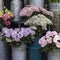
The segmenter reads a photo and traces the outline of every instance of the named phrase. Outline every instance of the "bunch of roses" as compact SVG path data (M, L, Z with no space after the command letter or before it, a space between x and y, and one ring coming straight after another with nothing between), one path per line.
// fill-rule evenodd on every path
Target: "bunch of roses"
M52 45L50 46L54 48L55 45L56 48L60 48L60 33L58 33L55 31L48 31L45 36L44 36L39 39L39 44L42 45L40 46L44 48L44 47L48 46L49 48L50 50L50 47L49 46ZM54 45L54 46L53 47L53 45Z
M4 6L4 10L2 11L0 11L0 18L2 22L3 20L3 23L7 26L11 24L11 18L15 17L14 16L14 14L6 8Z
M33 13L36 12L40 13L51 16L53 17L53 13L52 12L47 10L43 8L32 5L28 5L21 10L19 15L22 16L28 16L26 17L32 16Z
M21 29L17 28L13 29L12 28L8 29L9 28L3 28L2 31L3 35L6 39L6 42L20 42L22 39L22 42L24 38L24 40L27 39L28 36L34 36L35 35L35 31L29 28L19 28Z

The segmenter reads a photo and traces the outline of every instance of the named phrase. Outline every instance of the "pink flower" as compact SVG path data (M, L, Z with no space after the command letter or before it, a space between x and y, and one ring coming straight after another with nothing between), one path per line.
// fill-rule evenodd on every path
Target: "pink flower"
M4 21L5 25L7 26L11 24L10 21L6 20L8 21Z
M60 39L59 35L57 35L53 38L53 42L56 42L54 43L58 42L59 39L60 41Z
M22 16L31 16L33 12L33 10L32 9L28 7L24 7L21 11L19 15Z
M40 7L41 8L39 8L42 13L46 15L48 15L54 17L53 12L52 12Z
M58 42L55 43L57 48L60 48L60 43Z
M59 35L56 35L53 39L53 41L56 45L57 48L60 48L60 41L59 43L60 39Z
M60 33L58 34L59 36L60 38Z
M3 20L5 20L10 19L10 15L6 13L3 15Z
M45 47L47 44L47 40L45 40L45 36L43 36L43 37L39 39L39 44L42 46L40 47Z
M55 31L52 31L53 36L57 35L59 34Z
M51 37L53 37L53 35L51 31L48 31L46 34L46 38Z
M52 43L52 38L50 37L46 39L48 43Z

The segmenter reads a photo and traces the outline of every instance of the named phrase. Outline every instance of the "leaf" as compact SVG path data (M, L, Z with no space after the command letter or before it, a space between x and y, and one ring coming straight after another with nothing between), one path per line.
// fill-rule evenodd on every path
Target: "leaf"
M13 41L9 38L6 38L6 40L8 43Z

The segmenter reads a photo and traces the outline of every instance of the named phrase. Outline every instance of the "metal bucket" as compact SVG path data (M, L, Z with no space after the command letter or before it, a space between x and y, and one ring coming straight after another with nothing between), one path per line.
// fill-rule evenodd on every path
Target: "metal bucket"
M2 36L0 32L0 60L9 60L9 52L8 45L5 43L7 42L1 41L2 40Z
M3 0L0 0L0 11L4 10L3 9L3 5L4 6Z
M54 52L49 52L47 56L48 56L48 60L60 60L60 49L58 49Z
M26 60L26 46L27 45L23 44L20 46L12 46L12 60Z
M31 5L34 5L38 7L44 7L44 0L29 0Z
M13 20L13 21L18 22L22 19L20 18L19 14L22 7L22 1L20 0L12 0L11 5L11 10L14 14L15 16Z
M60 3L49 3L49 10L52 11L60 11Z

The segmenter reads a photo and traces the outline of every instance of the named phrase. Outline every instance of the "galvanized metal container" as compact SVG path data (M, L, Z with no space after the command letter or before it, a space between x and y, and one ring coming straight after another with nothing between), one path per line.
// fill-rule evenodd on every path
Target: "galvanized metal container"
M11 10L14 14L15 16L13 20L13 21L18 22L21 20L20 15L19 17L19 13L22 7L22 1L20 0L12 0L11 5Z
M12 60L26 60L26 46L27 45L23 44L20 46L12 46Z
M48 58L48 60L60 60L60 49L58 49L54 52L48 52L47 56Z
M3 5L4 6L3 0L0 0L0 11L4 10L3 9Z
M2 33L0 32L0 60L9 60L9 52L8 45L5 43L7 42L1 41L2 39L2 34L1 36Z
M60 3L49 3L49 10L52 11L60 11Z
M28 0L31 2L29 3L38 7L44 7L44 0Z

